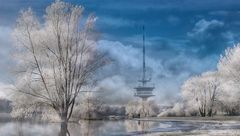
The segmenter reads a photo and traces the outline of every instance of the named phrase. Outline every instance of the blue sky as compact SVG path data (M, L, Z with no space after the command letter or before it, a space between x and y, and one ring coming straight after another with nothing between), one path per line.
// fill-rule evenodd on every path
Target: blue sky
M156 87L156 98L163 100L170 97L174 98L178 95L181 84L190 76L195 75L208 70L215 70L219 56L223 53L226 48L231 46L239 41L240 19L240 1L234 0L118 0L67 0L65 1L74 4L83 5L85 9L84 15L86 16L93 12L98 18L96 25L96 29L102 34L99 43L99 48L107 52L109 56L115 60L110 66L106 67L106 71L112 72L103 72L105 78L102 84L105 85L104 81L115 80L130 88L136 84L136 81L140 74L141 36L142 33L141 28L144 23L146 28L147 58L147 62L149 74L153 77L153 82ZM12 42L10 36L12 30L16 19L20 10L31 7L36 14L41 18L45 11L45 9L53 0L0 0L0 55L1 59L0 62L1 66L0 71L0 82L7 83L12 79L10 67L14 67L14 63L11 57L12 51ZM116 86L120 83L113 82ZM129 90L125 95L130 95ZM123 92L120 88L119 92ZM130 77L129 73L133 74Z

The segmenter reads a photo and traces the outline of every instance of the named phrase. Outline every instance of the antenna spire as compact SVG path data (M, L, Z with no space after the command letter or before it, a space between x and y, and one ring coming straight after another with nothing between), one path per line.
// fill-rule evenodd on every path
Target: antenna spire
M148 100L146 99L153 96L154 96L152 92L154 88L153 86L147 86L147 82L150 82L151 79L146 79L146 71L145 56L145 27L143 24L142 31L143 29L142 43L143 41L142 46L142 56L143 54L142 58L143 56L142 60L143 58L142 63L142 78L139 80L137 81L140 82L142 85L137 86L139 87L135 87L135 91L136 90L134 95L137 97L143 98L141 99L144 101Z
M146 72L146 68L145 59L145 27L143 24L143 46L142 44L143 48L143 73L142 82L144 86L146 82L146 78L145 80L146 76L145 78L146 74L145 76Z

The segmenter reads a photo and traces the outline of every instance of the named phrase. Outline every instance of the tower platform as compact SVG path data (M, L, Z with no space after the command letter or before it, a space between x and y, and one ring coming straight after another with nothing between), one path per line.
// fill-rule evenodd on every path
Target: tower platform
M154 87L140 86L138 86L134 88L135 90L134 96L139 97L143 99L148 99L146 98L150 97L154 96L152 92L154 88Z

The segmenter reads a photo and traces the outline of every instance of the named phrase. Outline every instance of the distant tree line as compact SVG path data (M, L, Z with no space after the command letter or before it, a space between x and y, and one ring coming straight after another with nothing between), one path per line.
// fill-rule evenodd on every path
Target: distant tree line
M0 98L0 113L10 113L12 111L11 102L10 100Z

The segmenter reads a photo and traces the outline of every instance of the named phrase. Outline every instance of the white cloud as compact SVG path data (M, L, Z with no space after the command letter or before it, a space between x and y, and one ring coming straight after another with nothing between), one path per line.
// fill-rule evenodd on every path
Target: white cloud
M112 64L105 67L106 73L109 75L103 79L99 84L98 88L105 90L110 94L111 100L117 100L122 99L121 103L126 103L131 99L132 99L134 88L138 84L137 81L141 75L142 61L142 52L141 48L137 48L130 45L125 45L118 41L114 41L101 40L99 43L99 49L107 53L113 60ZM161 104L165 104L176 100L180 92L180 86L187 78L193 74L200 73L216 66L214 62L215 60L215 56L211 56L209 60L209 58L200 59L193 57L186 56L186 54L181 54L172 58L170 58L163 63L162 58L153 58L149 56L151 56L148 51L146 57L146 62L148 69L148 76L151 75L152 79L152 84L154 84L155 88L154 94L157 95L153 98Z
M193 36L201 34L205 34L206 31L210 29L216 28L224 26L224 23L220 21L216 20L206 21L208 20L202 19L198 21L195 25L195 27L194 27L192 32L187 34L189 35L187 36Z
M11 58L12 44L11 37L11 33L12 29L9 27L0 26L0 59L1 57L0 62L0 75L1 73L0 81L6 81L10 78L9 75L13 62Z
M105 100L104 101L108 104L116 105L121 104L125 104L132 99L133 99L133 88L130 87L130 86L125 80L122 76L116 75L114 76L108 77L100 81L100 82L96 88L95 87L95 91L96 91L100 92L95 95L98 95Z
M12 84L8 84L0 82L0 98L6 99L10 99L14 86Z

